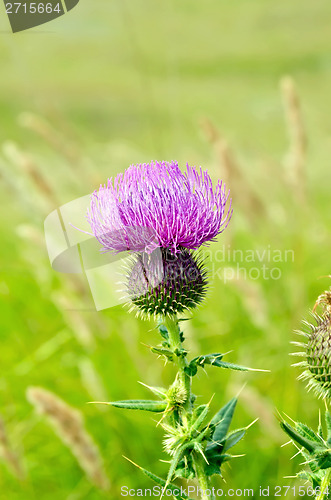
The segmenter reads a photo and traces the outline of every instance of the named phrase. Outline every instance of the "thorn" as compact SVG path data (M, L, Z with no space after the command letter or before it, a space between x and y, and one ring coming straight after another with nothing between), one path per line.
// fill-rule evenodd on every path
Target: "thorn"
M207 404L208 407L211 403L215 395L215 392L211 397L208 403Z
M104 402L96 401L92 401L90 402L86 402L86 404L101 404L108 405L112 405L112 403L110 402Z
M315 458L310 459L312 460L308 460L304 462L300 463L300 465L306 465L315 461Z
M298 347L303 348L301 347L305 348L307 346L301 342L293 341L291 341L290 344L295 346Z
M124 458L135 466L141 470L142 470L142 467L137 464L127 457L123 455L121 456Z
M254 420L244 428L247 430L248 429L253 425L260 419L258 418L257 418Z
M298 452L294 454L291 458L291 461L293 459L301 453L301 449L299 450L298 451Z
M143 342L140 342L143 346L149 348L150 350L153 346L147 344Z
M167 413L168 413L173 410L173 406L172 408L169 408L165 410L160 420L157 422L156 426L157 428L160 424L162 427L162 421L163 421L165 417L166 419Z
M297 423L289 416L284 412L283 412L287 419L288 417L289 421L290 419L292 423L293 422L295 424Z
M284 421L284 419L282 415L278 409L276 408L275 407L276 414L277 415L275 415L278 420L282 422Z
M150 392L156 392L163 396L165 396L165 392L163 392L159 390L156 388L149 386L146 384L142 382L138 381L138 383L142 385L150 390L152 391Z
M301 452L302 452L304 448L302 447L301 449L293 440L292 442L295 448Z
M202 456L204 460L207 464L208 466L209 464L209 463L207 459L200 446L201 445L196 445L198 446L194 448L197 449L197 450Z
M287 445L292 443L292 440L289 441L281 445L281 447L285 447Z

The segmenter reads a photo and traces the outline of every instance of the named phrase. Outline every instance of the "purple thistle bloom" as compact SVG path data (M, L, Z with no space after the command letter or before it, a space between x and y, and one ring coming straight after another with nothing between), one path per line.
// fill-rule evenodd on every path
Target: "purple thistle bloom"
M214 190L210 176L207 172L187 165L185 174L180 170L177 162L152 162L148 164L131 165L123 174L117 175L115 179L108 179L107 185L101 185L99 191L95 191L91 198L91 204L87 217L96 238L102 244L105 251L109 250L118 253L126 250L150 253L157 248L167 248L176 253L181 248L195 250L203 244L214 240L227 226L232 215L231 200L227 210L226 206L229 195L219 180Z

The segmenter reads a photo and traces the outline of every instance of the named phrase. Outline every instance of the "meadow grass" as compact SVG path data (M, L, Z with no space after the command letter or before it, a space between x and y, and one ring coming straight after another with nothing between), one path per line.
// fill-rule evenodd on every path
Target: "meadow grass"
M275 412L284 410L293 418L316 426L319 403L296 379L298 372L290 366L291 340L296 340L293 333L330 281L320 277L330 274L330 112L331 59L329 53L330 10L327 2L292 1L273 4L259 0L235 2L153 2L149 0L130 2L100 0L97 5L83 1L76 10L47 26L15 36L8 34L5 16L1 16L0 62L3 76L0 85L0 186L2 205L0 216L1 365L2 369L0 415L9 448L1 451L0 489L11 500L120 498L120 486L148 487L150 482L122 458L122 454L164 477L168 466L160 461L161 431L149 416L86 404L87 400L146 399L146 391L137 381L153 385L169 384L174 376L172 366L162 366L143 345L159 342L153 323L137 320L120 306L96 313L87 284L82 276L58 274L50 268L43 236L43 222L48 213L61 204L90 192L108 177L137 162L158 158L206 166L214 177L226 177L232 192L234 215L229 228L210 249L210 272L224 245L245 252L267 249L294 250L294 260L274 264L281 269L281 279L236 279L225 283L215 275L206 302L185 326L191 353L232 351L228 360L257 368L271 369L271 373L229 374L212 368L201 374L193 391L206 403L215 392L212 404L215 411L242 388L234 426L243 426L260 417L236 450L247 455L235 461L225 470L226 487L251 488L300 483L282 478L298 471L300 459L289 460L295 449L279 447L287 440L279 428ZM111 490L97 489L84 474L74 456L26 399L27 387L40 385L83 413L87 429L100 449ZM248 268L261 266L245 262L239 266Z

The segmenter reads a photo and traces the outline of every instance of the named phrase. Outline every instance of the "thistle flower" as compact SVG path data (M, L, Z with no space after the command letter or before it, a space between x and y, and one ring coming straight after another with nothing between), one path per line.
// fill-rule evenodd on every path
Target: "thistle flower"
M167 248L176 253L180 248L195 249L212 240L226 228L232 214L231 203L226 211L226 206L229 195L219 180L214 190L209 174L187 164L185 174L179 169L177 162L152 162L148 164L131 165L123 174L119 174L114 180L108 179L107 185L101 185L99 190L93 193L87 217L96 238L102 244L105 251L121 252L126 250L151 252L157 248Z
M148 164L133 165L113 180L109 179L107 185L101 186L98 192L93 193L87 217L94 235L103 246L104 251L111 251L117 253L128 250L134 253L127 275L126 291L133 308L143 315L173 315L195 307L203 300L207 285L206 272L200 257L192 252L202 245L214 240L226 227L232 215L231 202L226 210L228 196L220 180L214 189L209 174L188 165L185 174L181 172L177 162L152 162Z

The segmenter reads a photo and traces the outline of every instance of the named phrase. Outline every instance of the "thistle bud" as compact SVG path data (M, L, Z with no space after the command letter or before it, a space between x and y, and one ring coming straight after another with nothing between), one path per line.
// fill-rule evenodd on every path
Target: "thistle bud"
M168 404L170 408L175 408L180 406L183 405L187 398L187 392L183 384L177 378L170 388L169 389L167 393L167 398Z
M306 358L305 360L295 365L305 369L299 378L307 381L307 387L310 391L312 388L318 397L331 398L331 315L327 310L322 316L314 315L316 324L314 325L308 323L310 332L302 334L307 338L306 343L297 343L295 344L304 347L305 351L297 354Z
M195 307L203 300L207 286L206 270L198 254L184 248L180 249L175 253L168 249L160 248L149 254L145 252L138 253L133 257L127 273L126 289L132 305L132 309L136 309L141 315L173 315Z

